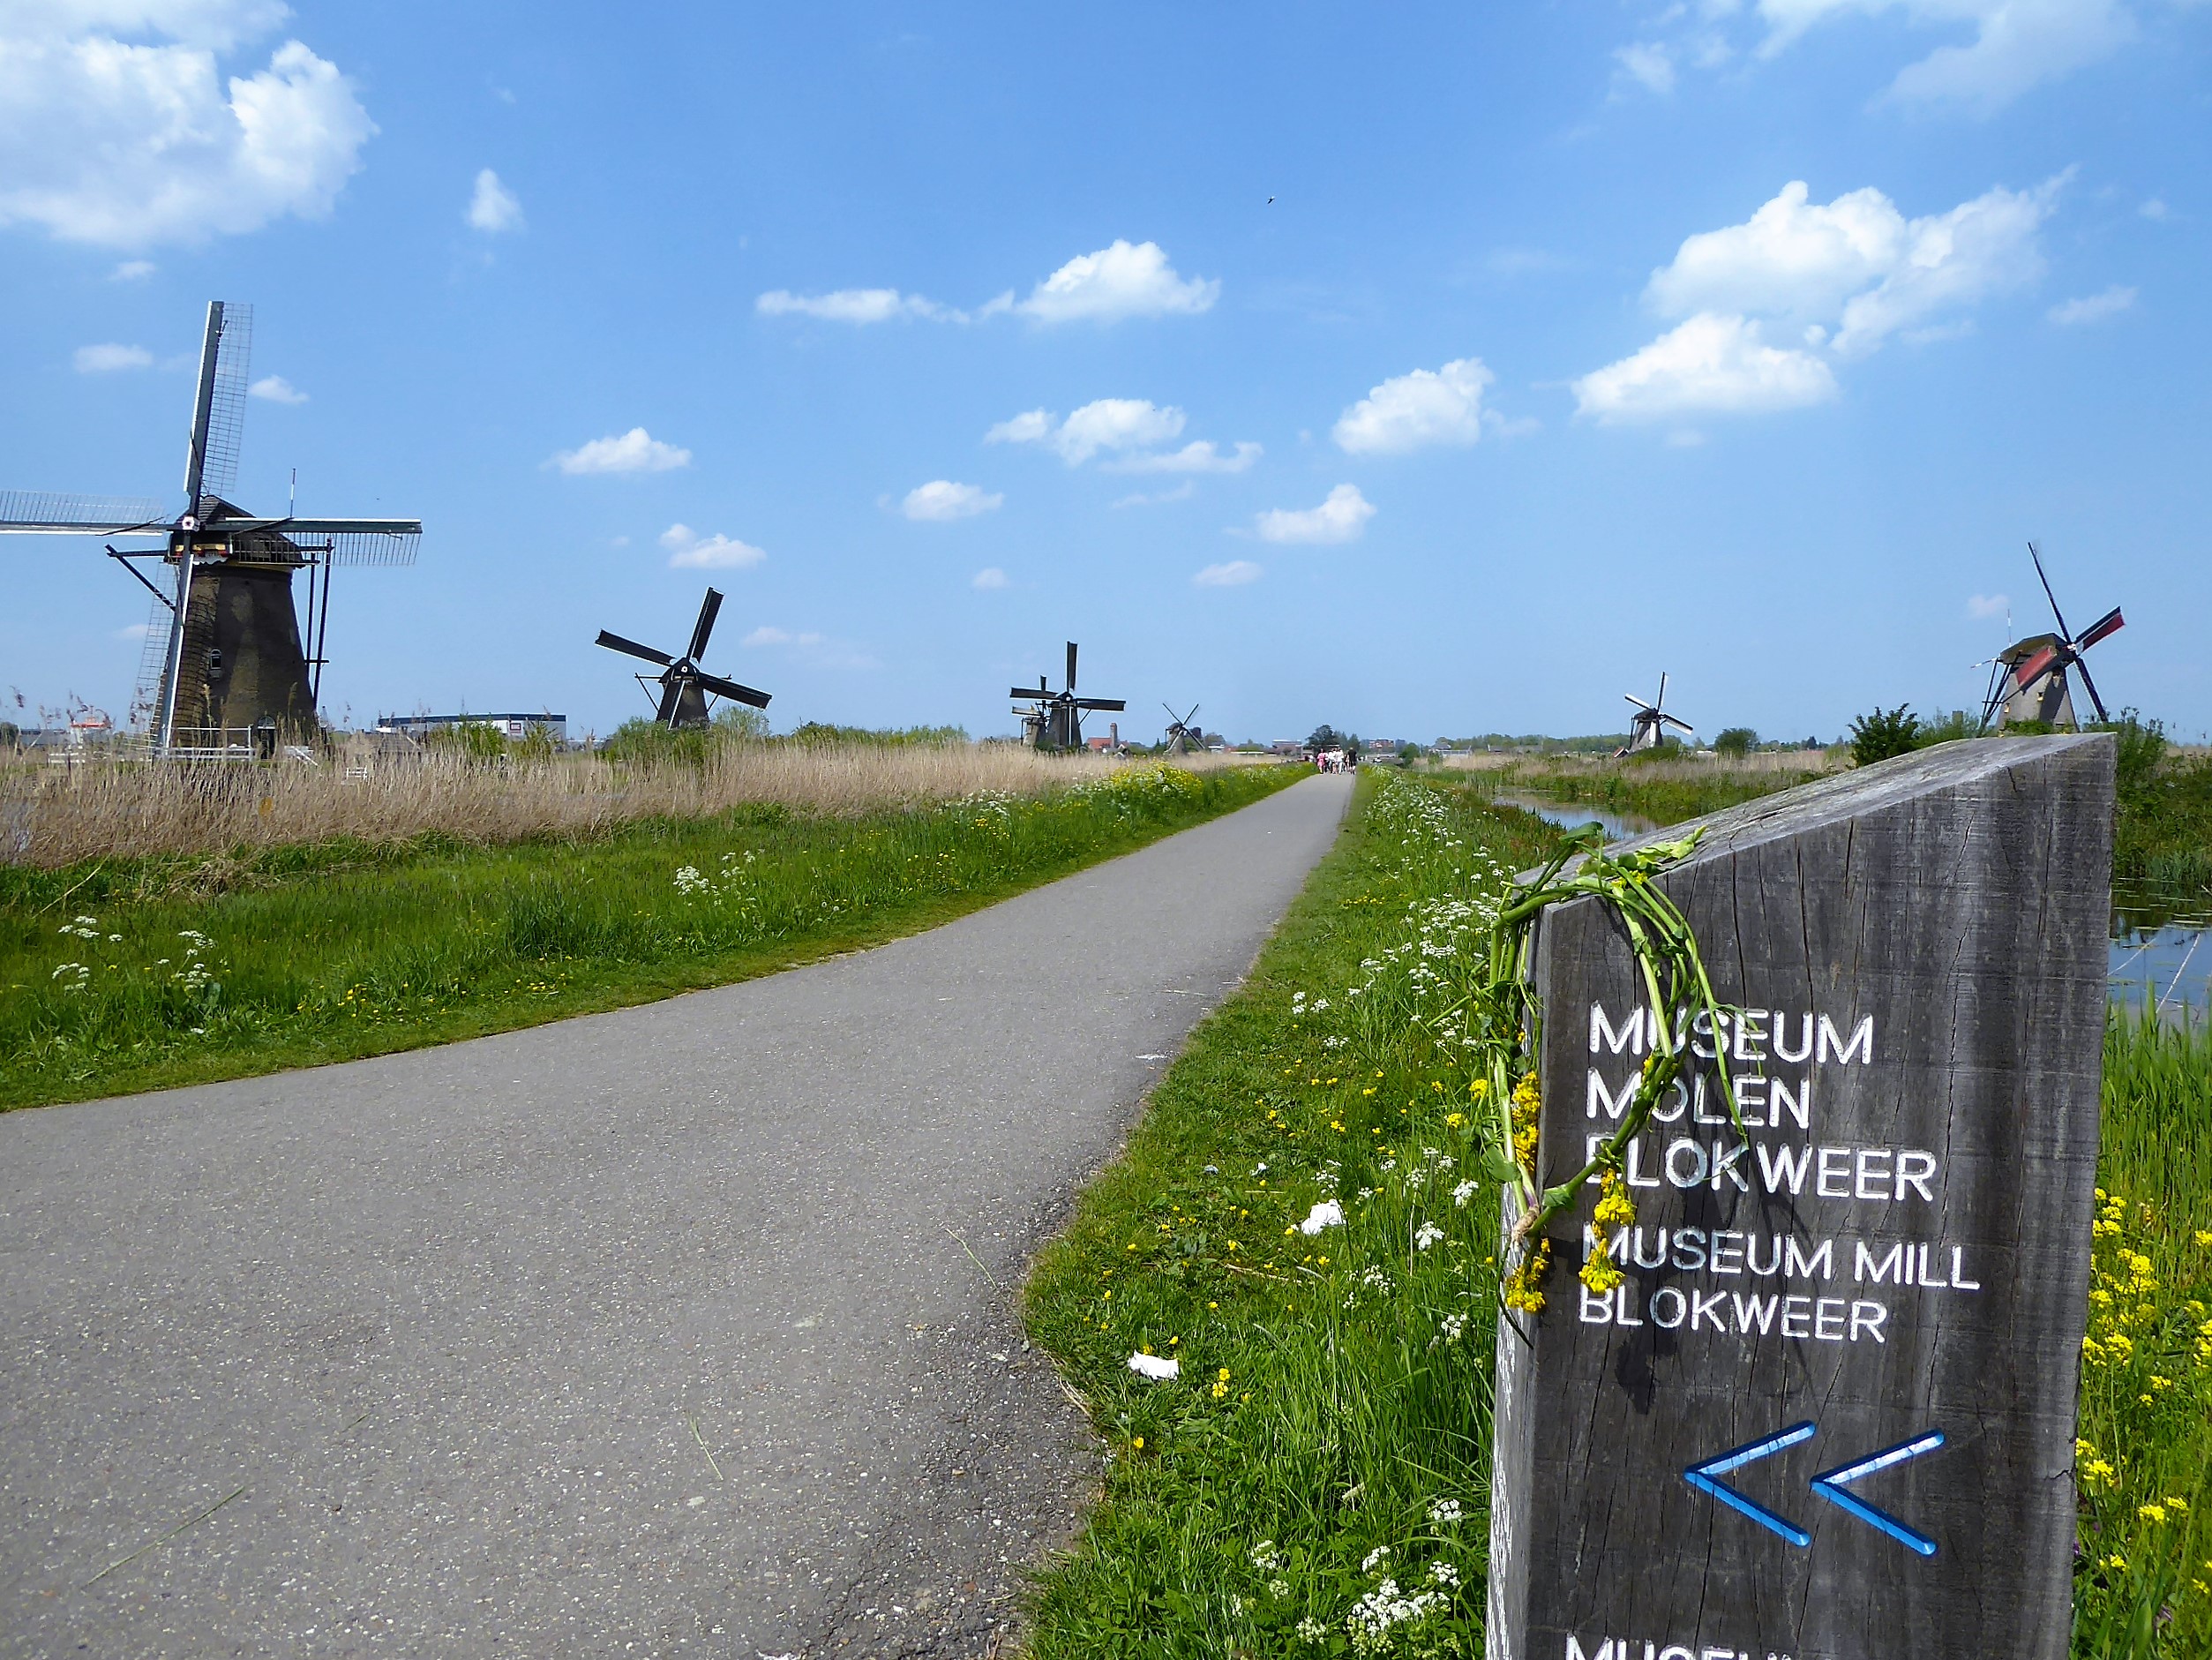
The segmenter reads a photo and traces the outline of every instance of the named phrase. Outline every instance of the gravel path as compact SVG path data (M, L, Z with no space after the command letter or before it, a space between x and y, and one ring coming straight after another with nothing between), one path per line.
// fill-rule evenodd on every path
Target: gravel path
M1010 1301L1031 1255L1123 1136L1139 1100L1196 1020L1232 988L1338 830L1349 781L1316 777L1250 807L922 935L773 978L489 1039L281 1077L0 1115L0 1653L10 1656L969 1655L996 1650L1028 1563L1069 1533L1096 1474L1086 1430L1043 1357L1025 1346Z

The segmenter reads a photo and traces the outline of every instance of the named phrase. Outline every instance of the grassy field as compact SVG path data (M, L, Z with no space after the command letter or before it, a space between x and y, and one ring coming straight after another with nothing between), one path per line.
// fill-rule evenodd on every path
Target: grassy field
M734 980L920 928L1256 800L1300 776L1298 769L1078 768L1041 794L992 791L931 804L808 814L772 800L689 816L619 820L596 830L476 845L434 832L400 841L327 840L163 857L98 858L51 868L0 866L0 1107L16 1107L245 1075L417 1047Z
M814 815L855 815L991 792L1031 794L1113 770L1106 757L1046 755L1015 745L866 740L750 740L719 730L673 732L642 723L604 753L559 754L536 740L510 744L487 729L461 729L468 743L435 744L428 753L390 757L358 733L341 740L326 765L258 767L95 764L58 769L33 755L0 763L0 860L45 868L160 855L236 855L321 842L407 843L424 835L484 845L555 836L595 836L638 821L694 819L732 809L778 807Z
M1407 1019L1435 993L1436 954L1465 937L1506 871L1533 864L1558 834L1526 814L1487 807L1488 781L1455 785L1392 776L1362 781L1360 808L1240 994L1205 1024L1156 1093L1125 1156L1085 1194L1074 1224L1042 1258L1027 1292L1029 1325L1088 1402L1109 1451L1105 1494L1079 1544L1041 1580L1032 1643L1039 1656L1480 1653L1486 1544L1496 1206L1468 1164L1467 1075ZM2084 1376L2078 1656L2198 1656L2212 1649L2212 1528L2203 1520L2212 1424L2212 1042L2204 1032L2116 1022L2108 1039L2104 1191L2096 1243L2099 1301ZM1132 1352L1177 1360L1177 1376L1156 1383L1130 1369ZM1331 1203L1343 1221L1304 1232L1316 1206Z

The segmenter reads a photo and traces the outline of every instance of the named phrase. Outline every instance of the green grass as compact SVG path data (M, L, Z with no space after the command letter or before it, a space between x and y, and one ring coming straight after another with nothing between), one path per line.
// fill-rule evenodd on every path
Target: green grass
M1031 1643L1039 1656L1315 1654L1297 1628L1312 1620L1342 1648L1348 1611L1392 1578L1404 1603L1426 1591L1440 1600L1411 1623L1450 1653L1476 1653L1485 1544L1495 1206L1485 1189L1455 1204L1466 1146L1465 1076L1390 1035L1388 1017L1339 1050L1323 1047L1368 961L1426 933L1439 939L1456 927L1452 913L1407 910L1534 860L1553 833L1530 815L1488 808L1469 794L1368 775L1359 810L1257 964L1247 988L1204 1024L1154 1095L1124 1157L1088 1191L1069 1231L1043 1254L1027 1292L1029 1326L1088 1401L1110 1452L1105 1493L1078 1547L1044 1580ZM1445 815L1424 835L1373 803L1426 798ZM1368 994L1380 1008L1404 996L1414 957L1401 954ZM1294 1227L1325 1196L1340 1196L1348 1222L1308 1237ZM1139 1348L1181 1362L1179 1381L1149 1383L1126 1365ZM1334 1007L1307 1015L1298 1005L1326 997ZM1424 1223L1443 1237L1416 1250ZM1429 1578L1447 1564L1457 1586Z
M549 840L484 849L429 838L397 847L324 843L241 857L97 862L58 870L0 869L0 1107L18 1107L228 1078L420 1047L724 983L922 928L1258 799L1298 777L1296 769L1252 768L1205 772L1137 768L1039 798L996 798L840 820L761 807L693 821L639 822L593 840Z
M1486 1183L1458 1198L1471 1170L1462 1114L1470 1081L1445 1048L1406 1036L1422 995L1421 940L1442 945L1470 922L1466 904L1556 845L1559 833L1527 815L1484 804L1489 780L1458 785L1366 775L1352 820L1239 993L1203 1025L1155 1093L1124 1156L1085 1192L1069 1230L1044 1252L1026 1292L1028 1326L1089 1404L1108 1455L1103 1495L1082 1537L1040 1577L1031 1642L1037 1656L1316 1656L1350 1649L1356 1609L1392 1579L1400 1611L1421 1592L1436 1594L1371 1653L1479 1654L1487 1525L1496 1208ZM2115 1015L2107 1040L2102 1213L2093 1332L2109 1338L2085 1365L2077 1656L2182 1659L2212 1653L2212 1034ZM1178 1358L1179 1378L1151 1383L1128 1368L1133 1350ZM1342 1201L1344 1226L1286 1234L1327 1198Z
M1818 771L1730 770L1722 763L1694 763L1702 776L1685 777L1657 774L1631 759L1601 770L1559 771L1538 765L1515 764L1493 774L1497 788L1521 791L1564 802L1583 803L1642 816L1661 826L1706 815L1822 777Z

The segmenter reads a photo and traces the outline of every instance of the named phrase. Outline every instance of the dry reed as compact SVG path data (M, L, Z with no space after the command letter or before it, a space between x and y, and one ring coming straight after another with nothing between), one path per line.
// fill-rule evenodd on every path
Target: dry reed
M1118 762L1092 755L1046 755L1010 745L734 744L711 751L704 763L613 763L592 755L488 765L437 754L349 776L345 754L324 767L95 764L70 769L20 764L0 769L0 860L51 868L97 858L237 853L345 838L378 845L437 832L468 843L495 844L544 836L592 836L633 820L699 817L740 807L772 803L810 815L845 817L991 792L1029 794L1110 772Z

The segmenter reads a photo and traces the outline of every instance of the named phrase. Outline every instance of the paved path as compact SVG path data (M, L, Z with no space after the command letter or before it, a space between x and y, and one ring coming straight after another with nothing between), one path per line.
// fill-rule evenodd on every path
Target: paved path
M1028 1559L1067 1531L1094 1476L1083 1423L1020 1333L1009 1297L1078 1185L1111 1157L1163 1057L1233 984L1337 830L1349 784L1316 777L1241 812L918 937L774 978L503 1036L277 1078L6 1115L0 1130L0 1656L977 1654L990 1647ZM235 1492L229 1503L101 1579L95 1574Z

